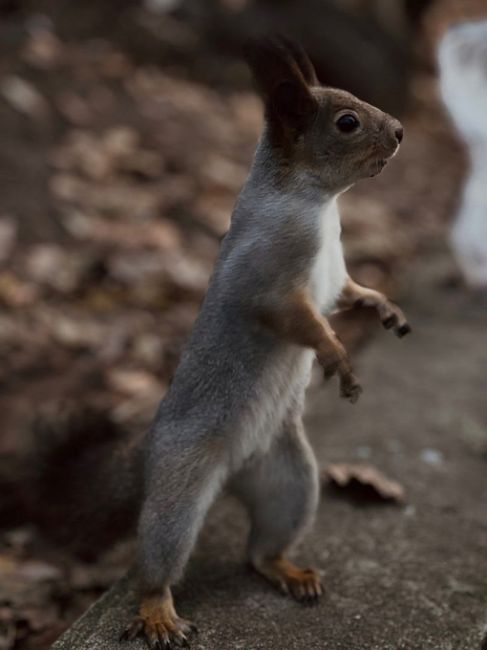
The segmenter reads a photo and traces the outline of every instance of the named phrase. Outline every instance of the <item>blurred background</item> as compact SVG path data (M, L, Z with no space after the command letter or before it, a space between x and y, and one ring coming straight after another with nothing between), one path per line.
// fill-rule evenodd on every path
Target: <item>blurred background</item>
M140 435L148 424L171 376L205 290L221 238L227 229L235 196L244 181L262 123L261 106L240 53L243 42L254 33L282 32L300 41L313 59L322 83L345 88L403 120L406 135L399 155L378 178L360 184L342 198L344 239L348 263L355 280L400 298L409 281L409 270L433 250L444 251L461 206L462 188L469 174L468 151L443 105L438 82L437 50L448 26L487 17L486 1L424 0L204 0L84 0L1 0L0 13L0 650L46 648L128 565L123 551L72 553L64 541L71 502L68 480L62 477L63 458L57 458L55 490L43 492L43 477L50 474L50 443L75 438L73 453L82 455L91 438ZM449 261L438 270L438 291L459 291L479 301L487 280L477 274L471 283L464 266L454 264ZM377 327L374 316L363 313L342 317L336 326L351 350L366 346ZM444 94L455 103L456 84ZM487 56L477 64L487 71ZM460 63L470 64L465 50Z

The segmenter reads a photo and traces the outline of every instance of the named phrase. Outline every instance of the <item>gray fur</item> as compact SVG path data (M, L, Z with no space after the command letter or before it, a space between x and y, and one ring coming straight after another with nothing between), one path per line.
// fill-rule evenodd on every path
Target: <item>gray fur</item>
M257 149L251 172L238 198L202 308L167 395L161 402L152 428L145 441L146 487L139 527L138 571L143 592L160 591L174 583L181 575L209 507L224 485L229 483L248 508L251 521L249 552L253 560L265 554L277 555L293 545L311 521L318 501L316 462L304 434L301 417L314 352L278 338L258 317L263 308L278 310L294 287L307 286L316 309L329 313L346 281L336 197L354 182L379 171L381 161L393 155L397 147L396 131L398 122L341 90L308 87L300 75L294 90L267 108L268 122ZM348 108L360 117L361 125L356 134L340 134L335 119ZM270 83L267 101L271 103L276 74L281 76L289 53L262 77L261 84ZM307 107L316 106L317 115L298 114L304 94L309 94ZM284 107L282 122L279 111L284 97L300 102L298 107ZM291 84L296 78L296 65L290 72Z
M289 412L283 423L280 433L274 440L268 452L250 459L239 473L231 480L230 488L246 507L249 513L251 524L248 546L248 556L252 563L257 566L262 559L276 556L288 550L298 542L313 520L319 497L318 469L314 455L304 433L301 416L301 399Z
M209 506L229 477L239 472L251 457L256 464L266 457L276 473L292 468L289 457L279 458L286 444L296 447L296 478L290 472L286 495L292 502L293 492L300 493L300 480L313 485L314 465L299 420L313 356L312 352L278 340L252 318L259 305L279 300L294 276L307 273L318 248L318 208L327 195L307 191L296 186L291 196L284 192L274 198L269 183L260 189L258 178L269 178L268 172L259 173L260 160L266 157L265 144L257 152L254 168L237 202L230 230L222 244L220 254L204 303L168 392L159 407L153 427L146 440L147 495L140 519L138 565L143 587L153 589L175 582L180 576ZM301 213L295 207L309 204L310 222L297 228ZM299 501L299 509L311 507L317 499L307 495L315 489L310 487ZM289 528L285 546L292 544L293 531ZM274 442L281 434L283 443ZM300 524L293 533L299 535Z

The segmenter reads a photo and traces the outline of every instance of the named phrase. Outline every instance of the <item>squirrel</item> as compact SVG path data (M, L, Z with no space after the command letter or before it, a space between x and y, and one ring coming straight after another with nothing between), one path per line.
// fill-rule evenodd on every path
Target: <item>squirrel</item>
M80 414L78 402L62 404L35 424L32 454L10 467L1 489L13 499L9 511L23 513L49 536L87 559L137 528L138 539L135 566L140 600L138 613L121 635L126 641L142 635L153 650L186 644L194 626L177 615L170 590L181 576L210 505L224 486L235 494L248 510L251 525L248 546L249 565L284 593L304 602L317 601L323 590L318 570L297 568L287 556L310 526L317 507L319 493L317 464L302 425L304 398L315 355L327 379L338 374L341 396L355 403L362 391L345 350L326 317L336 311L364 306L375 308L384 326L402 337L411 330L401 309L379 292L358 285L347 274L342 251L337 197L361 178L377 175L398 149L404 133L400 122L347 92L320 85L311 62L301 47L281 37L250 42L245 52L265 105L265 124L248 178L236 202L229 231L225 236L203 305L169 388L146 435L119 431L98 409Z
M128 642L141 635L153 650L187 644L193 625L177 615L170 588L180 579L209 508L224 485L237 496L248 511L251 526L248 543L248 560L252 568L284 593L306 602L317 600L323 591L318 570L297 568L287 556L309 526L317 508L319 493L317 464L303 428L302 417L305 392L315 356L327 379L338 374L341 396L354 404L362 391L346 351L326 317L334 311L363 306L375 307L384 326L402 337L411 330L401 309L377 291L362 287L348 276L342 250L337 197L359 180L376 175L397 152L404 132L399 121L345 91L320 85L310 59L300 46L282 37L256 39L246 45L246 57L265 105L265 124L248 177L238 197L203 304L172 381L142 444L144 487L138 528L135 566L140 600L138 612L120 637Z

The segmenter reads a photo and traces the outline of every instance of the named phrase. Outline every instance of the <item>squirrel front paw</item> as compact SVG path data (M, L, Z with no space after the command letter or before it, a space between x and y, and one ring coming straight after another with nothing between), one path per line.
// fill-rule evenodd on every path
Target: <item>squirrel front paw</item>
M340 396L348 400L350 403L355 404L358 400L360 396L363 391L362 386L358 382L355 376L351 372L345 376L340 376Z
M391 329L400 339L412 331L403 312L398 305L388 298L383 294L376 292L372 292L373 296L359 298L354 303L354 307L359 308L364 307L372 307L377 311L382 324L385 329Z
M382 324L385 329L391 329L400 339L412 331L403 312L396 304L389 300L379 307L379 314Z
M356 403L359 397L362 392L362 388L353 373L350 361L347 353L344 347L339 342L335 348L318 354L318 360L323 369L324 377L327 382L333 375L338 374L340 381L340 396L348 400L352 404Z

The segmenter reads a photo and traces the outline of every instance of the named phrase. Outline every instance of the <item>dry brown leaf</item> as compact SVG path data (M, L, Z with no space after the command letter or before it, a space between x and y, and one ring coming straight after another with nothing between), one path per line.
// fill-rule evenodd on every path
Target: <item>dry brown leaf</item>
M373 466L367 464L341 463L335 463L327 466L323 473L324 481L330 485L345 492L352 496L366 500L375 500L394 501L400 503L405 500L405 492L403 486L399 483L386 477L382 472Z
M106 131L103 137L102 146L108 155L114 158L125 158L133 154L138 146L139 135L133 128L123 125L110 128Z
M181 234L178 228L167 220L160 219L140 222L123 220L122 219L114 220L94 217L71 208L64 218L64 224L68 232L75 238L113 245L122 249L134 249L146 247L155 248L166 250L178 249L181 244Z
M16 243L17 231L17 227L15 222L12 218L4 216L5 217L0 217L0 263L8 259Z
M108 336L108 330L105 325L93 318L87 317L79 313L64 314L52 309L45 309L39 314L41 323L48 328L53 339L68 348L77 349L93 349L100 348Z
M9 104L17 111L35 119L45 119L49 113L49 105L44 97L33 84L19 77L13 75L4 78L0 86L0 93Z
M69 578L71 588L75 590L102 589L107 589L123 576L125 570L124 566L110 565L100 567L98 564L92 565L79 563L74 565L70 573Z
M25 282L19 278L12 272L5 270L0 275L0 301L10 307L24 307L33 304L37 297L37 288L33 285Z
M36 67L47 70L52 68L59 64L63 55L63 45L56 35L47 29L34 29L30 35L22 55L25 61Z
M163 387L156 377L150 373L146 372L142 370L126 368L118 368L116 367L109 370L107 374L107 378L110 386L115 390L121 393L132 396L160 396L163 391Z
M91 251L73 250L66 250L55 244L39 244L34 246L29 250L25 265L25 272L32 281L40 285L45 285L62 293L69 293L81 287L88 278L89 273L96 261Z
M58 607L55 603L56 591L63 580L61 570L53 565L41 560L30 560L9 555L0 555L0 601L3 605L0 609L0 648L15 648L17 643L28 631L35 632L40 631L54 624L59 618Z
M89 124L93 121L93 114L87 102L76 93L69 90L60 93L55 100L58 109L65 118L70 122L78 126L85 126Z

